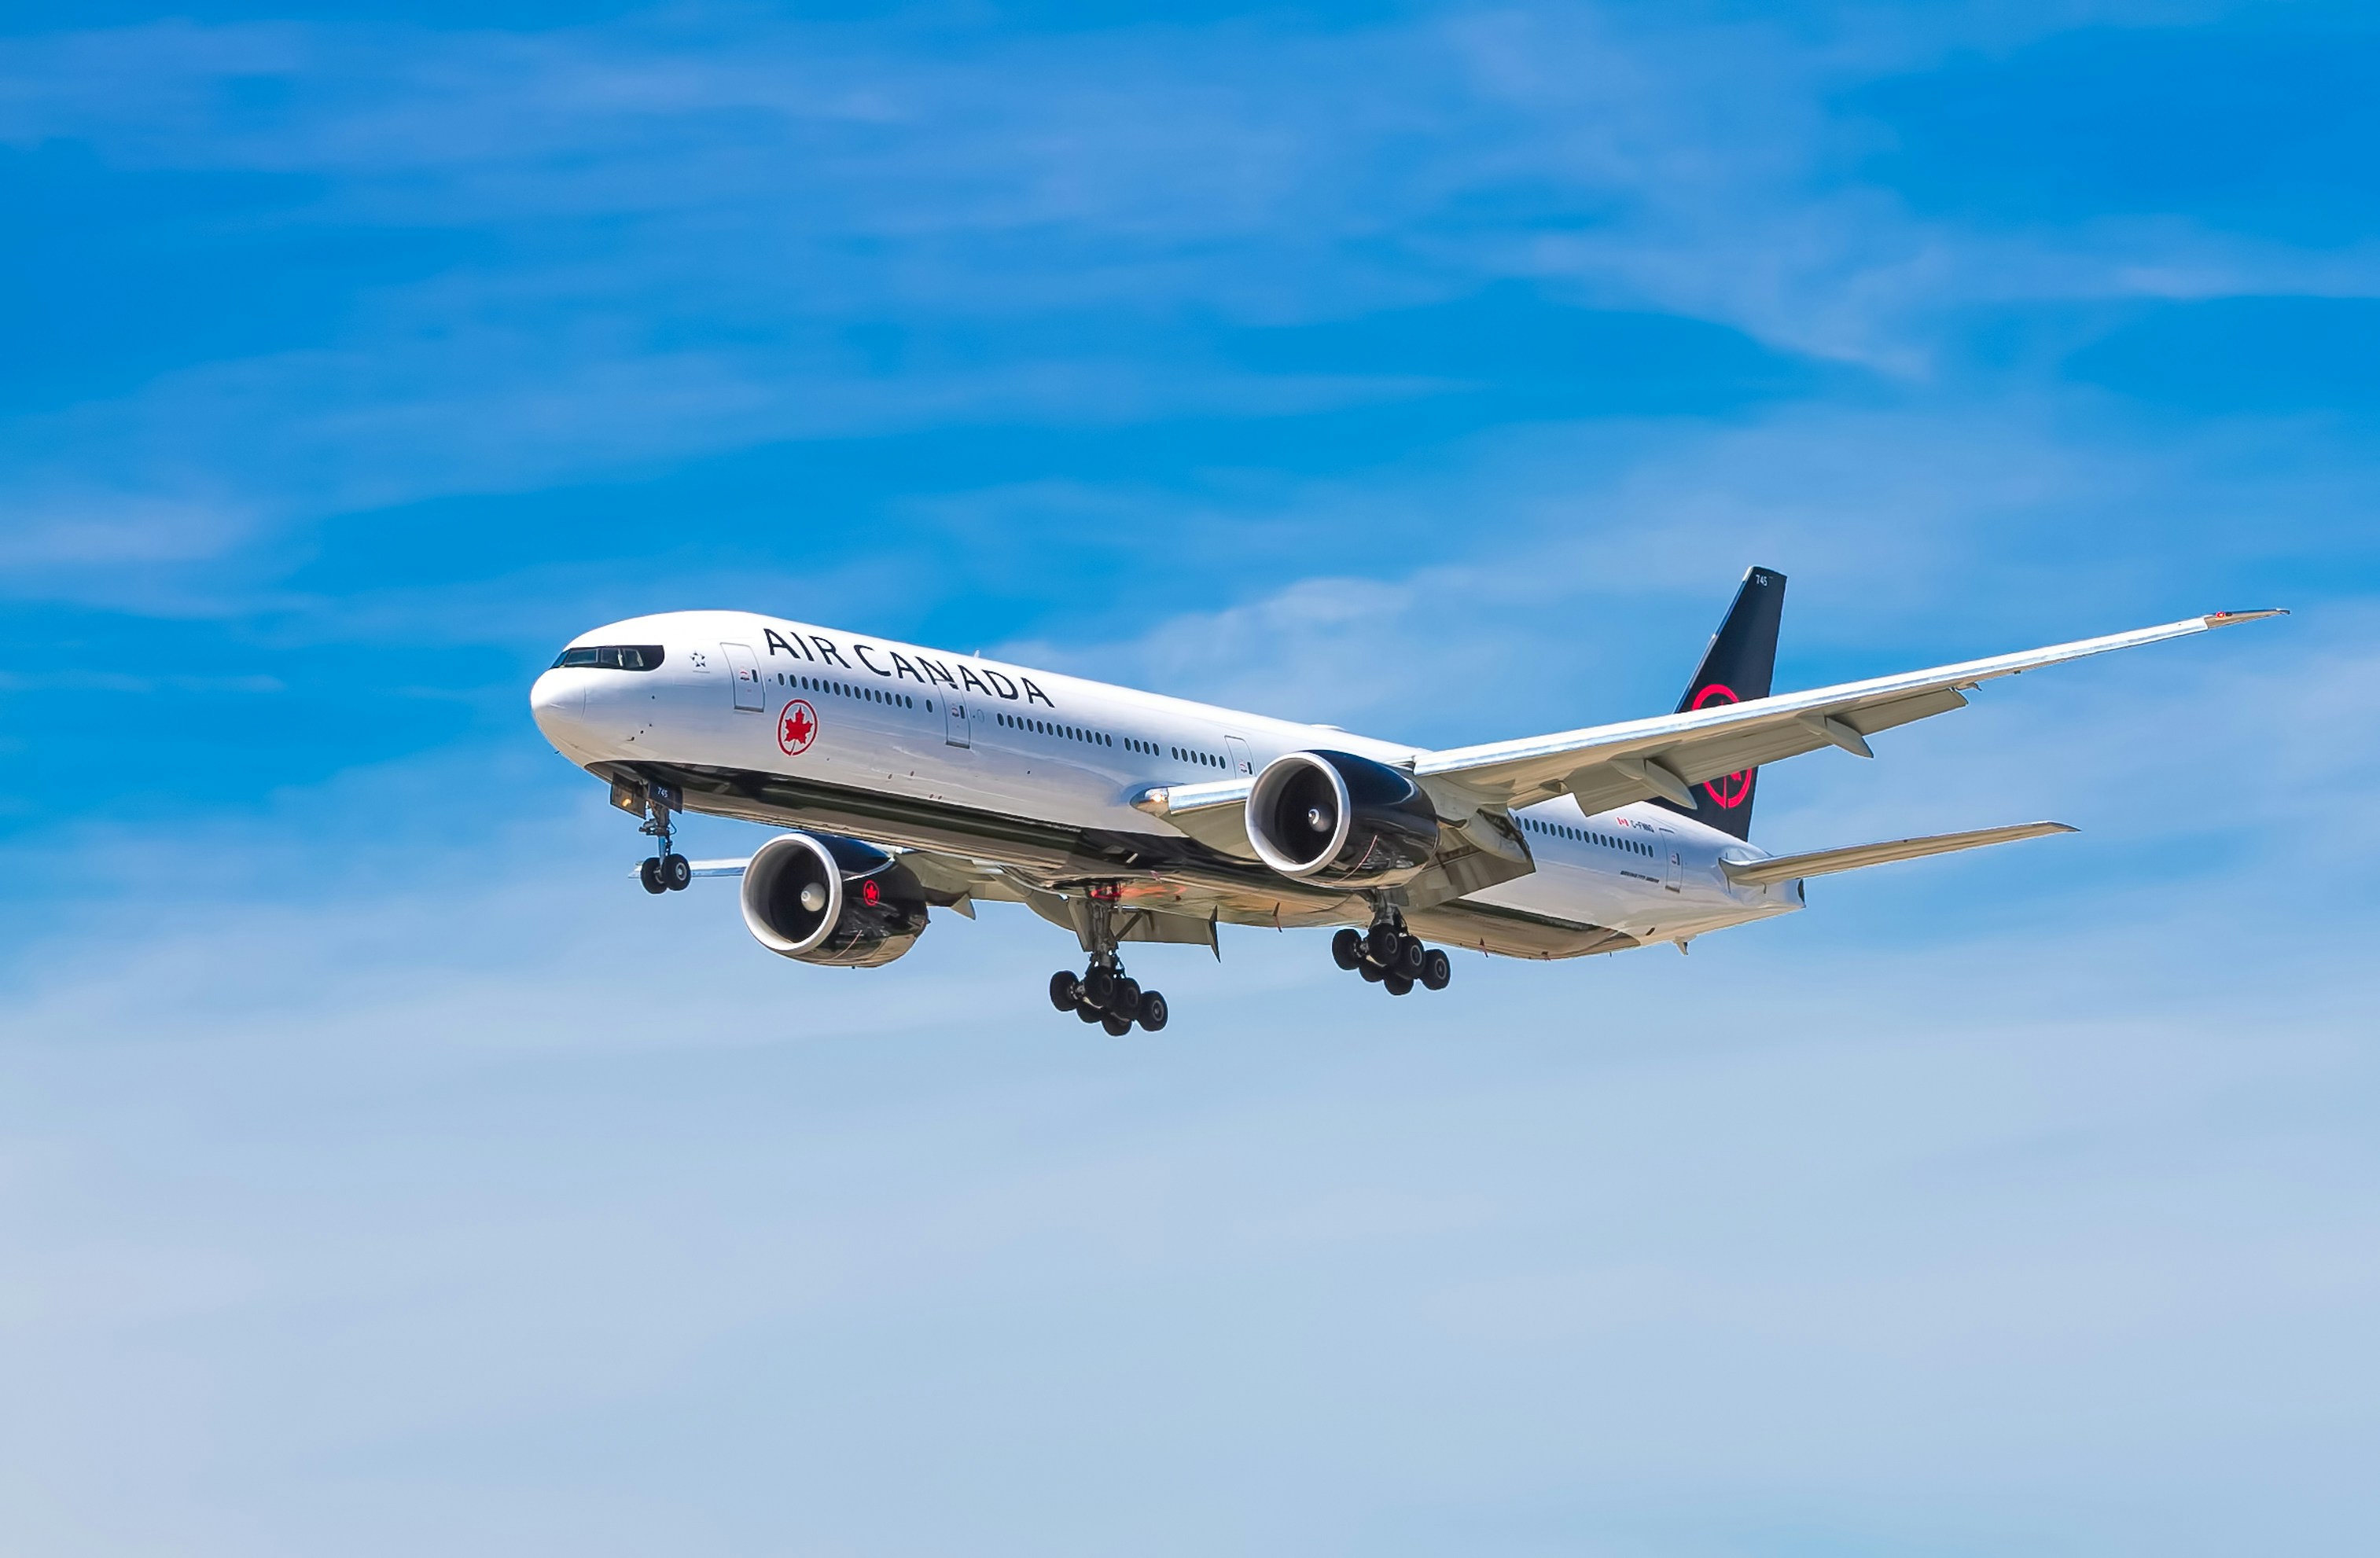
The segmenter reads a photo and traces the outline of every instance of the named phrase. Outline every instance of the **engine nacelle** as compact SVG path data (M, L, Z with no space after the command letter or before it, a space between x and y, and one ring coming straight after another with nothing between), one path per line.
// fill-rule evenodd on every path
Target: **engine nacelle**
M783 956L813 965L876 967L905 955L928 924L928 905L916 876L893 856L865 843L833 835L789 832L769 839L750 859L741 883L740 904L748 930L764 947Z
M1367 758L1330 750L1290 753L1271 762L1258 777L1245 808L1248 838L1264 862L1287 876L1323 885L1362 888L1393 885L1411 879L1427 865L1439 846L1440 827L1433 803L1408 772Z

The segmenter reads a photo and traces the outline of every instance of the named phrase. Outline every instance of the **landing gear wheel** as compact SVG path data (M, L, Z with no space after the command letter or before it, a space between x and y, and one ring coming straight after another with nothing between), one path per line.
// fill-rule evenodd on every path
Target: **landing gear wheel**
M1073 972L1062 970L1051 976L1049 984L1050 998L1054 1008L1061 1011L1075 1010L1081 996L1081 982Z
M1085 998L1074 1008L1080 1021L1087 1024L1100 1022L1102 1019L1102 1011Z
M1169 1019L1169 1010L1165 998L1160 993L1152 990L1144 992L1140 995L1137 1016L1140 1025L1148 1032L1154 1033L1163 1030Z
M671 890L683 890L690 885L693 874L690 861L681 854L670 853L662 862L661 874L667 888Z
M1387 976L1379 966L1366 960L1360 965L1358 972L1362 979L1367 983L1381 983Z
M1360 965L1364 957L1364 937L1362 933L1352 927L1346 927L1337 932L1332 940L1331 951L1334 961L1341 970L1353 971Z
M1136 1020L1142 993L1137 982L1128 976L1119 976L1111 998L1109 1009L1129 1024Z
M1383 969L1395 967L1404 938L1403 934L1394 925L1384 922L1373 925L1366 936L1366 951L1368 961Z
M1391 974L1385 977L1382 983L1390 995L1401 996L1410 994L1414 987L1414 982L1401 974Z
M1109 969L1094 967L1085 975L1080 984L1080 998L1084 1006L1104 1011L1112 1005L1117 981L1115 976Z
M642 862L638 870L638 877L644 888L649 894L659 895L669 889L662 873L662 863L657 859L649 857Z
M1427 949L1418 938L1407 935L1401 945L1397 960L1393 966L1393 972L1409 982L1421 977L1424 968Z
M1101 1020L1105 1032L1111 1036L1121 1037L1129 1033L1133 1026L1133 1020L1125 1017L1111 1015Z
M1431 991L1444 990L1451 982L1451 958L1442 948L1431 948L1427 951L1420 978L1423 984Z

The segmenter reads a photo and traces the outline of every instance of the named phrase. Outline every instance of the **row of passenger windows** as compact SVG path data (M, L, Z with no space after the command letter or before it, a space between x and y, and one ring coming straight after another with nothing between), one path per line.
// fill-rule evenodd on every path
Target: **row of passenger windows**
M552 669L573 668L612 669L636 671L653 670L663 663L664 650L662 645L570 647L564 650L554 662Z
M1525 816L1521 819L1524 827L1541 833L1649 857L1656 856L1656 850L1634 839L1598 833L1594 831Z
M996 715L999 723L1008 728L1028 731L1036 733L1107 746L1116 745L1116 739L1104 732L1031 717L1002 713Z
M774 680L780 685L908 708L917 707L917 701L911 694L832 680L778 671ZM933 705L929 699L924 706L930 712Z
M1114 736L1110 733L1032 717L1000 713L995 718L1002 727L1111 747L1118 747L1146 755L1159 755L1168 750L1175 760L1217 767L1229 767L1225 757L1179 746L1164 749L1137 738Z
M662 646L617 646L565 648L553 666L644 670L655 670L664 661ZM1117 746L1147 755L1158 755L1160 749L1154 743L1053 721L1002 712L995 717L1003 727L1111 747ZM833 680L780 671L773 674L777 685L909 708L918 707L918 701L911 694ZM1228 759L1210 753L1177 746L1168 749L1174 760L1218 768L1228 768ZM924 701L925 711L933 711L931 699Z

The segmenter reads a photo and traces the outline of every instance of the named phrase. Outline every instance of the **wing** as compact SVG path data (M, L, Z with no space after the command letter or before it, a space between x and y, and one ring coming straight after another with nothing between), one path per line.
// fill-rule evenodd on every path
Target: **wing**
M974 898L993 898L1025 902L1027 888L1014 880L1001 867L953 855L893 846L889 847L917 877L929 904L948 908L972 919ZM749 857L690 861L692 877L742 878L751 863Z
M1965 692L1985 682L2061 662L2193 634L2286 612L2257 610L2215 613L2154 627L1927 670L1643 719L1422 755L1413 767L1448 818L1467 817L1480 808L1525 805L1570 791L1589 815L1653 797L1692 807L1694 785L1829 745L1869 757L1868 735L1965 706ZM1194 833L1219 808L1245 802L1254 781L1243 779L1153 791L1135 803Z
M1569 791L1590 814L1656 796L1691 806L1690 786L1829 745L1871 756L1866 736L1966 705L1965 692L1983 682L2052 664L2193 634L2279 612L2222 612L2153 627L2013 654L1680 714L1439 753L1417 763L1418 777L1439 778L1520 805Z

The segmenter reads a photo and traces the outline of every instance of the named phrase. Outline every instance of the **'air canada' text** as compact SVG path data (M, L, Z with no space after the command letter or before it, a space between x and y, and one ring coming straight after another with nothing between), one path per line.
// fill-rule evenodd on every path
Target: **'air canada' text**
M790 638L771 628L763 629L769 655L781 653L815 664L836 666L850 671L864 669L885 680L911 679L929 688L938 682L957 692L971 689L988 696L1055 707L1054 703L1028 676L1010 677L990 668L957 660L955 677L951 667L923 653L907 654L853 640L849 652L860 662L856 668L826 634L794 632ZM890 667L879 663L878 657L890 659Z

